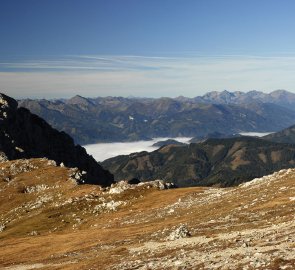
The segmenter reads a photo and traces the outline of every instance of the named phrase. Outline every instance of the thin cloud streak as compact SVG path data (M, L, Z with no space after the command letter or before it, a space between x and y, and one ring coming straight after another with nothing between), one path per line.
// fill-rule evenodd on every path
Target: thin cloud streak
M105 96L109 95L124 96L132 95L137 96L175 96L182 95L191 97L202 94L210 90L221 90L225 89L245 91L255 89L265 91L269 91L277 89L286 89L292 91L295 84L295 79L293 75L295 70L295 57L291 56L258 57L254 56L237 56L195 57L158 57L136 56L91 56L87 55L54 60L42 60L13 63L0 63L0 72L1 90L15 97L51 98L58 97L69 97L78 93L87 96Z
M25 71L29 69L39 70L48 69L54 69L66 71L71 69L92 70L112 70L116 71L127 70L140 70L145 68L160 69L175 69L193 67L197 67L201 65L211 65L209 66L219 65L223 63L232 64L234 63L240 65L245 63L254 65L261 64L265 65L265 63L272 64L284 63L293 63L295 59L293 56L276 56L272 57L252 56L231 55L225 56L195 57L197 56L187 57L158 57L136 56L89 56L81 56L65 58L60 60L42 60L18 62L0 62L0 69L11 69L12 72L16 69L24 69L21 71Z

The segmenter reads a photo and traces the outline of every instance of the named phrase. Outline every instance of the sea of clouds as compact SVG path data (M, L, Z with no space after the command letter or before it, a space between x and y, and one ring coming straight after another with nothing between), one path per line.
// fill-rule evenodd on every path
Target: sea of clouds
M249 136L262 137L270 134L274 132L240 132L242 133L238 133L244 136Z
M163 141L171 138L158 138L154 138L153 140L147 141L125 142L106 143L90 144L84 146L88 154L92 155L97 161L103 161L106 159L120 155L127 155L136 152L146 151L150 152L160 148L152 146L155 143L159 141ZM176 138L172 138L178 141L184 143L188 143L191 138L185 137L178 137Z
M166 138L154 138L153 140L147 141L125 142L102 143L85 145L84 146L88 154L92 155L96 160L100 162L112 157L120 155L128 155L132 153L144 151L150 152L160 148L152 146L155 142L163 141L169 139L173 139L183 143L189 143L190 137L184 137L170 138L164 137ZM242 132L239 134L246 136L255 136L259 137L267 135L272 132Z

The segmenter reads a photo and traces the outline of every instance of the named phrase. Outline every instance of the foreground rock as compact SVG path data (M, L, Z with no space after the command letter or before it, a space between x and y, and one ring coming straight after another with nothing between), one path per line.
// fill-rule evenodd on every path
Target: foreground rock
M58 164L62 163L68 167L77 167L82 171L88 172L83 178L86 183L98 184L106 186L113 182L113 176L107 171L102 168L92 157L87 154L85 149L79 145L75 145L71 137L64 132L60 132L54 129L41 118L33 114L28 110L24 108L17 108L18 104L15 100L3 94L0 94L0 161L10 160L22 158L41 158L45 157L49 159L55 160Z
M45 159L26 160L9 161L1 163L0 186L0 268L5 270L28 269L98 269L105 270L154 269L158 270L167 269L198 269L202 270L221 269L225 270L232 269L250 270L255 269L275 270L280 269L290 270L295 269L295 222L294 218L295 200L295 169L284 170L254 180L233 188L206 188L202 187L169 189L163 189L159 181L131 185L125 182L121 182L105 189L95 185L77 185L75 177L77 170L58 166L52 161Z
M123 192L126 190L135 189L139 187L143 187L148 189L151 188L155 188L161 190L176 188L176 187L173 183L165 182L162 180L156 180L152 181L144 182L140 182L137 184L130 184L126 181L119 181L118 183L112 184L110 188L107 188L108 192L111 194L118 194Z
M180 225L180 226L175 229L175 230L171 232L169 236L168 235L167 240L173 241L178 239L190 237L191 235L187 227L183 224Z

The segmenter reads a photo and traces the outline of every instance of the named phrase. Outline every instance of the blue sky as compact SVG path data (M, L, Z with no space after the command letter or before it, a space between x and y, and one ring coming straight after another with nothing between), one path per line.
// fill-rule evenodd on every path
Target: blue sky
M104 96L111 95L130 96L196 96L212 90L240 90L245 91L255 89L267 92L277 89L285 89L295 92L295 32L295 1L289 0L158 0L0 0L0 90L14 97L33 97L41 98L68 97L78 94L86 96Z

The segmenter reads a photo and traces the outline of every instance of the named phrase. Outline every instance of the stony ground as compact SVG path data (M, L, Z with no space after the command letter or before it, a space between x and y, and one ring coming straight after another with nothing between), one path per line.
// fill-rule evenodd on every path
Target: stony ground
M295 170L286 170L249 182L238 187L225 189L215 188L201 188L169 189L160 181L139 185L129 185L123 182L107 189L89 185L77 185L76 181L81 175L78 170L55 166L54 162L43 159L32 159L0 163L0 268L8 270L49 269L110 269L114 270L133 269L289 269L295 269Z

